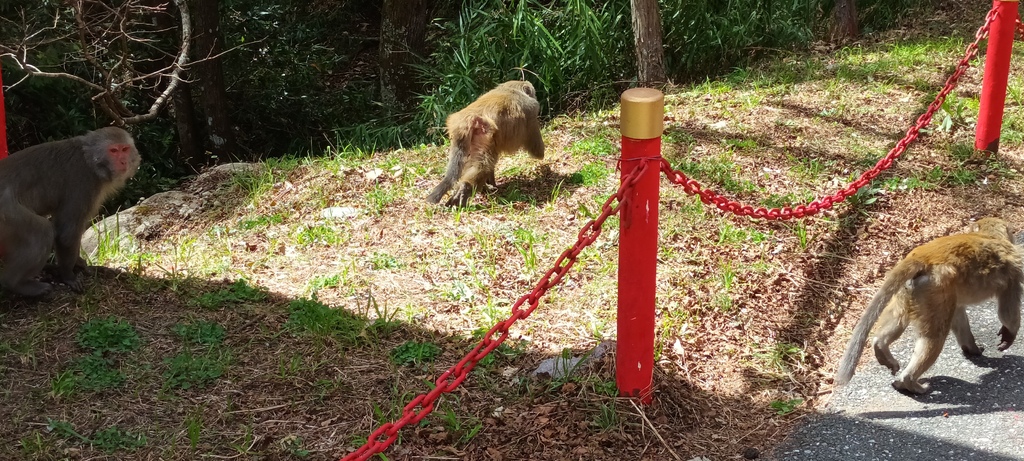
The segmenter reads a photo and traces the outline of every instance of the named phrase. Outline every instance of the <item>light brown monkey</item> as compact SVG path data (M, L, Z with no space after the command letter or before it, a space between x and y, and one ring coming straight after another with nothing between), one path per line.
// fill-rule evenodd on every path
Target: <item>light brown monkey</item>
M500 154L511 154L524 148L532 158L544 159L544 146L538 118L539 106L534 88L529 81L508 81L497 86L460 111L452 114L447 118L446 125L451 142L449 163L443 181L432 190L427 199L430 203L438 203L450 189L455 188L445 206L465 206L476 190L488 185L496 187L495 168Z
M73 269L85 263L80 257L81 237L105 199L119 189L139 168L140 158L131 135L120 127L106 127L69 139L44 143L21 150L0 161L0 248L4 261L0 284L7 290L20 295L33 297L48 293L52 287L48 284L34 279L45 266L51 251L55 249L57 279L78 292L83 288Z
M904 331L908 325L913 325L919 334L910 362L892 384L898 390L919 394L929 392L929 386L918 381L921 375L934 364L951 329L965 356L980 356L984 350L977 345L969 325L965 307L995 297L998 303L998 317L1001 322L999 350L1004 351L1013 344L1019 330L1024 260L1007 224L999 218L984 218L972 225L970 233L940 237L915 248L887 274L885 280L854 329L853 335L839 364L835 381L840 386L851 379L871 328L878 321L879 327L873 342L874 353L879 363L888 367L895 376L901 366L891 353L889 347Z

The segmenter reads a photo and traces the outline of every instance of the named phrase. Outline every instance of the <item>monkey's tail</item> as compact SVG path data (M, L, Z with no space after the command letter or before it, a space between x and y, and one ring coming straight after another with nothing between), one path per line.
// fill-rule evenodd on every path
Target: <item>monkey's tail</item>
M851 338L837 368L835 380L835 385L843 385L849 382L854 373L873 325L876 323L882 312L899 290L905 288L905 282L914 278L927 268L923 263L916 261L904 261L897 265L886 277L882 287L876 293L855 327Z
M438 203L444 196L456 183L462 171L468 151L468 146L462 146L457 143L453 142L450 149L450 157L446 172L442 180L430 193L426 200L431 203Z

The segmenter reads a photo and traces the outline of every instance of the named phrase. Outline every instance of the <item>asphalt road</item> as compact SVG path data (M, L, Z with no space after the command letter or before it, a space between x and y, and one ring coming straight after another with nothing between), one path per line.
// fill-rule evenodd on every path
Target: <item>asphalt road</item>
M855 376L849 384L836 390L827 406L795 430L776 451L763 459L791 461L937 460L950 461L997 461L1024 460L1024 333L1005 354L995 350L998 339L995 335L999 328L994 302L968 308L971 326L979 345L985 347L984 356L973 360L965 359L951 334L939 361L923 376L932 386L932 393L914 398L900 393L891 388L892 374L876 362L870 350L866 349ZM895 356L905 367L912 348L915 331L911 328L891 347Z

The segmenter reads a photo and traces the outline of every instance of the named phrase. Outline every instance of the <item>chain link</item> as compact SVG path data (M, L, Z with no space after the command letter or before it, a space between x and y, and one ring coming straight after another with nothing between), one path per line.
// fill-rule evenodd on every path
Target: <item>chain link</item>
M579 254L597 239L607 218L617 213L638 181L648 169L652 159L646 159L622 178L619 189L602 204L600 215L586 223L580 231L576 242L559 256L552 268L545 273L536 284L531 292L523 295L512 305L510 317L493 326L479 343L456 364L441 374L435 381L435 386L430 392L418 395L404 407L402 416L394 422L384 424L370 434L366 444L344 457L342 461L366 460L378 453L382 452L396 440L401 429L410 424L415 425L432 412L435 403L440 396L456 389L479 362L508 338L511 326L519 320L527 318L538 306L540 300L546 292L558 284L575 263Z
M706 188L680 171L673 169L667 160L662 159L661 168L670 181L681 186L687 194L698 196L703 203L716 206L720 210L743 216L773 220L784 220L814 215L820 211L842 202L868 184L883 171L891 167L894 161L901 156L912 142L918 138L920 131L930 123L933 116L941 107L949 93L953 90L978 52L980 42L987 37L992 22L998 13L994 8L987 14L985 22L976 32L974 41L966 47L965 54L958 63L955 70L928 108L889 153L877 162L875 166L863 173L846 187L829 196L813 200L808 205L767 209L763 207L754 207L730 200L711 190ZM1023 30L1018 20L1018 30Z

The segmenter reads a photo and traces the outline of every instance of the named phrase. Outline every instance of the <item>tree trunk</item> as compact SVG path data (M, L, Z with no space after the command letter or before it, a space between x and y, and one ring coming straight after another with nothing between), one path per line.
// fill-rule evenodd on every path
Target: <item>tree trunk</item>
M657 0L631 0L632 18L632 24L635 40L638 74L638 82L642 85L652 85L667 82L663 60L664 55L662 37L662 29Z
M416 87L412 65L422 55L429 10L428 0L383 0L379 56L379 67L381 91L381 102L393 112L401 112L413 107L413 98Z
M196 115L190 85L186 82L182 82L171 97L170 111L174 117L179 143L176 162L197 168L205 164L204 152L202 148L202 139L195 125Z
M219 54L223 52L222 40L219 28L219 19L218 2L213 0L194 0L191 2L196 34L194 42L196 61L191 75L196 78L194 87L198 90L206 128L206 147L220 161L228 161L236 158L236 145L228 110L228 100L224 82L222 63Z
M171 95L169 107L169 111L174 118L176 130L178 137L178 150L175 160L177 164L198 167L204 163L203 158L202 139L195 125L195 112L191 90L187 81L182 81ZM174 21L178 14L174 3L163 0L146 0L143 4L150 8L150 21L145 21L154 25L157 30L172 31L181 26ZM174 59L172 55L164 55L161 59L153 59L153 68L148 71L153 72L171 65ZM175 46L180 46L180 40L174 40ZM166 7L166 12L160 9ZM188 79L183 73L183 78Z
M859 36L859 30L855 0L836 0L833 12L833 21L831 33L831 38L833 42L841 43L855 38Z

